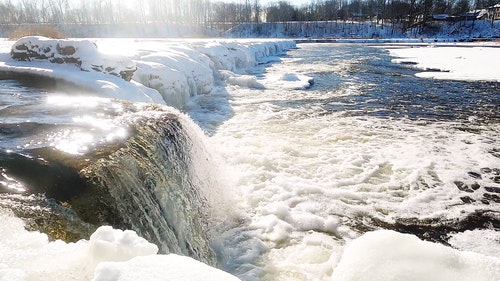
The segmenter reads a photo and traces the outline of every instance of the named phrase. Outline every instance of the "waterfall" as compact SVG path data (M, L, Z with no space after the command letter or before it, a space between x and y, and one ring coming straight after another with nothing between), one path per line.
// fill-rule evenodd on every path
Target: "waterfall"
M210 264L215 264L215 256L208 244L207 200L199 190L195 180L192 150L193 143L178 116L170 112L153 111L143 111L133 124L134 135L118 150L84 168L81 173L93 187L90 200L98 204L106 206L121 219L118 223L125 227L136 230L141 236L158 245L161 251L184 254ZM108 198L102 202L95 202L96 193ZM88 200L83 200L82 204L87 204ZM152 118L147 115L157 115Z
M48 234L67 233L63 235L55 235L51 238L83 238L99 225L111 225L116 228L131 229L149 241L158 245L161 253L175 253L189 256L206 263L216 265L216 256L209 244L210 233L213 229L211 222L213 215L210 201L222 195L217 192L216 174L211 172L218 166L211 162L210 153L204 146L204 135L189 117L170 107L158 105L134 104L118 101L102 100L107 106L97 106L91 114L98 115L105 111L115 121L126 127L129 133L127 138L98 145L82 155L69 154L56 149L45 143L38 147L0 153L0 206L35 205L45 200L44 207L37 211L29 207L15 209L17 216L27 219L31 229L39 230ZM1 124L0 129L4 134L6 142L18 143L31 134L50 135L71 125L46 125L32 126L34 131L27 130L24 121L17 124ZM27 191L16 195L5 186L8 179L26 187ZM52 118L68 117L67 113L77 111L68 107L68 112L59 110L52 111ZM84 227L85 233L76 233L79 229L70 229L76 216ZM29 198L34 195L38 200L20 200L22 196ZM58 225L46 225L53 221ZM116 108L114 112L110 112L110 108Z

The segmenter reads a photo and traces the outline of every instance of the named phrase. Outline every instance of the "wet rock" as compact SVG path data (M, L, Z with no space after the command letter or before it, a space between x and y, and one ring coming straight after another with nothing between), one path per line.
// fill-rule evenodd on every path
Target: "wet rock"
M481 187L480 186L477 182L474 182L471 186L471 187L473 190L477 190Z
M497 176L490 178L494 181L492 182L499 183L500 185L500 176Z
M457 187L459 190L471 193L474 192L471 188L470 188L464 183L460 181L455 181L454 183Z
M487 167L482 168L480 169L481 173L486 174L491 173L492 171L492 169Z
M472 172L468 172L468 175L473 178L478 179L482 179L482 176L478 173L474 172L470 171Z
M484 187L486 191L496 193L500 193L500 188L498 187L494 187L486 186Z
M484 193L483 196L484 199L482 200L487 200L489 202L494 201L492 202L499 203L500 203L500 196L496 195L497 194Z
M476 211L460 218L451 219L439 218L422 219L416 218L399 218L393 223L386 222L372 218L371 223L378 228L389 229L404 233L410 233L415 235L424 240L441 243L445 245L449 245L447 241L450 237L449 233L463 232L467 230L482 229L495 229L500 228L500 215L497 211L489 210L476 210ZM487 199L483 198L482 202L488 205L490 204Z
M463 202L467 204L470 204L477 201L468 196L463 196L465 197L460 197L460 198Z
M67 56L74 55L76 52L76 48L74 46L70 46L72 45L62 47L58 44L56 45L57 51L58 53L62 55Z

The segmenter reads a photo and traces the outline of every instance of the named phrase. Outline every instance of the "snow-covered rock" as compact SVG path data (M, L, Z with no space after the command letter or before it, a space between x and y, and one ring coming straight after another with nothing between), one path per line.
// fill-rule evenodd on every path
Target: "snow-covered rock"
M218 83L225 82L242 86L261 88L262 86L256 79L245 75L247 70L260 64L279 61L278 56L290 49L296 47L295 41L291 40L215 40L153 40L144 45L144 40L122 39L114 39L96 40L96 44L89 40L59 40L40 37L24 37L11 47L13 59L0 52L0 70L10 72L42 76L64 80L87 90L103 96L136 102L147 102L164 103L180 109L186 105L191 97L210 93ZM126 79L133 78L130 82L114 77L126 73ZM125 71L138 69L130 76L132 72ZM226 75L226 70L234 75ZM99 53L95 46L99 45Z
M25 61L40 60L47 60L52 63L65 64L74 64L84 71L96 71L120 77L129 82L136 68L135 64L131 60L121 56L107 56L99 53L95 44L88 40L76 40L54 39L38 36L28 36L20 39L12 45L11 54L13 59Z

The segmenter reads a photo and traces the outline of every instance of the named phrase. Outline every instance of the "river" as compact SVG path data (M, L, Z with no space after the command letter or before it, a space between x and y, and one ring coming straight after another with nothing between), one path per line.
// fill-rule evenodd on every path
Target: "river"
M255 71L267 90L229 87L210 103L204 98L202 104L212 112L226 113L227 121L218 113L212 120L199 109L191 113L197 122L208 130L219 124L211 139L236 171L237 181L235 188L242 191L241 211L246 219L245 224L227 232L224 249L235 248L227 255L245 257L225 262L229 270L238 272L249 279L276 280L326 280L340 257L344 243L369 230L385 228L418 235L422 239L448 244L453 234L471 230L498 230L500 121L498 112L500 83L444 81L414 77L416 70L393 63L385 48L362 45L340 44L301 44L278 63ZM274 84L272 79L289 73L305 74L314 78L315 83L309 89L293 89ZM495 239L484 238L482 245L498 245L498 232ZM462 241L453 246L467 248L470 241Z
M256 79L251 87L234 85L216 86L210 94L193 97L183 113L165 108L92 97L65 85L61 88L56 82L2 74L0 93L0 194L0 204L26 220L29 229L50 233L52 237L72 241L88 237L100 224L108 223L118 227L134 229L142 236L159 245L161 251L185 254L218 266L244 280L329 280L346 244L370 230L385 229L414 234L420 238L452 247L498 257L500 185L500 84L495 82L460 82L417 78L411 66L392 63L386 46L354 44L300 44L277 62L263 64L248 70ZM309 88L295 81L304 76L315 79Z

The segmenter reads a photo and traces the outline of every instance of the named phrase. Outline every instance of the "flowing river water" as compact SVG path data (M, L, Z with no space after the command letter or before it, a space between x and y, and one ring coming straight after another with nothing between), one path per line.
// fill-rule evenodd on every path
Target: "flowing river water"
M416 78L414 69L392 63L385 48L352 44L301 44L276 63L262 65L250 70L262 87L251 88L231 85L217 88L210 94L194 97L185 111L206 134L181 113L160 108L76 95L70 88L59 92L56 81L41 85L34 79L20 80L7 74L2 76L0 92L0 203L28 221L30 227L70 241L86 237L100 224L106 222L118 227L132 228L167 252L183 253L213 264L216 255L220 267L246 280L327 280L341 257L342 249L347 242L370 230L391 229L455 247L498 256L500 197L500 83L447 81ZM293 87L291 83L276 83L276 77L294 77L298 74L313 77L315 82L310 88ZM100 200L90 200L86 194L97 194ZM94 165L93 161L104 157L108 160ZM46 196L20 196L40 192ZM32 212L34 205L40 205L40 212ZM87 211L89 204L98 211ZM162 176L149 176L158 171Z
M266 90L228 87L210 102L205 97L192 115L207 131L219 124L211 139L237 173L237 189L242 190L242 211L247 219L244 225L227 232L225 249L231 258L226 265L231 271L238 272L249 279L278 280L316 280L329 276L345 242L368 230L384 228L415 234L424 239L469 249L472 242L449 238L456 234L475 229L482 239L475 251L497 245L487 253L497 255L499 238L500 170L500 142L500 83L447 81L416 78L414 69L392 63L388 53L382 48L345 44L300 44L298 49L290 51L280 63L255 71ZM273 79L290 73L307 75L314 78L315 84L306 90L273 85ZM202 114L206 111L220 113L209 116Z

